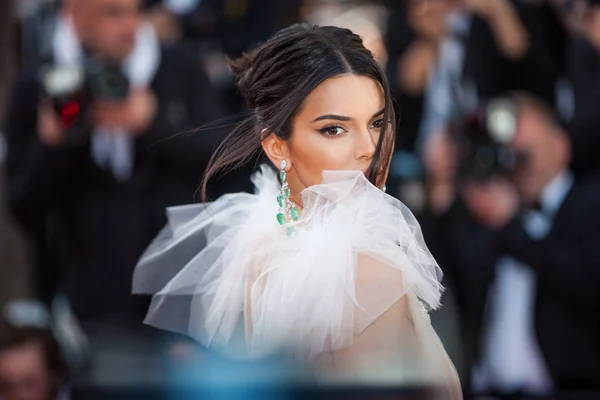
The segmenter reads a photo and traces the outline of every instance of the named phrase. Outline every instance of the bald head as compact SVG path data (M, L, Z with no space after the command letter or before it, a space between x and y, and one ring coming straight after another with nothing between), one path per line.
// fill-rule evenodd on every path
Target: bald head
M140 20L140 14L141 0L67 0L66 11L71 16L77 35L84 46L90 51L108 60L120 62L130 54L135 44L135 36Z

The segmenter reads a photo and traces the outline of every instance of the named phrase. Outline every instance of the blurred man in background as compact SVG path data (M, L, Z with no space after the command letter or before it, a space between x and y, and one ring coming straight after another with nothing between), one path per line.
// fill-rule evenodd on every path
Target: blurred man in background
M519 160L510 180L495 174L485 181L468 179L455 190L461 193L462 201L455 202L437 221L437 236L429 236L440 256L440 263L456 284L461 306L465 344L472 369L472 386L476 392L507 394L540 395L571 390L600 388L600 371L597 367L600 351L598 340L600 333L600 253L597 244L600 240L600 215L596 210L600 197L600 187L595 179L575 180L569 168L571 149L568 134L558 125L550 108L536 98L526 95L516 95L511 100L514 105L514 137L508 144ZM455 158L462 150L446 143L444 147L454 160L447 160L445 166L457 169L460 159Z
M78 318L85 323L121 322L139 325L146 302L130 297L131 275L138 258L165 222L165 207L193 201L200 177L221 134L215 129L173 136L223 116L219 101L195 59L189 59L175 49L160 46L152 29L140 22L140 0L70 0L65 3L62 17L58 20L51 58L42 69L21 74L15 85L7 114L6 133L8 143L7 176L9 203L15 217L36 241L43 263L60 267L58 285L67 295ZM69 85L79 81L85 82L69 92Z
M67 400L66 386L68 375L67 365L62 355L60 347L51 330L43 309L31 302L16 302L8 305L0 319L0 399L5 400Z

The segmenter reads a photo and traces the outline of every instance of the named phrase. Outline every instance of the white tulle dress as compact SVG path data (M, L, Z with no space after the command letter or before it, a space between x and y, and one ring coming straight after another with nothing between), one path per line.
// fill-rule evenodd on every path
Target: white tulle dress
M398 384L430 384L445 387L449 398L461 398L459 382L454 368L429 322L428 310L439 308L442 290L440 269L424 243L419 225L412 214L402 203L375 187L359 171L324 171L323 184L310 187L301 192L303 208L299 220L281 227L277 221L279 184L274 170L264 166L253 177L257 194L238 193L226 195L212 203L169 208L167 225L143 255L135 271L133 283L133 293L154 295L146 320L149 325L190 335L203 345L240 357L258 357L284 350L301 362L323 371L319 375L328 379ZM293 236L288 229L293 223Z

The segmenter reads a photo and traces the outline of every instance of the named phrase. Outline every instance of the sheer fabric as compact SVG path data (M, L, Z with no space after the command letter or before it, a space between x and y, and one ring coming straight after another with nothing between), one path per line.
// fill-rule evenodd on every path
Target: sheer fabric
M134 274L133 292L154 295L145 323L192 336L205 346L215 348L237 357L263 356L281 350L289 352L302 362L322 368L331 377L354 379L358 377L384 379L387 375L396 383L401 381L450 383L457 388L456 373L428 322L427 310L439 308L442 290L440 269L424 243L419 225L412 214L403 204L372 185L359 171L325 171L322 184L305 189L301 194L304 209L299 220L293 223L294 236L276 222L278 183L275 172L265 166L253 178L257 194L229 194L208 205L193 205L168 209L169 223L143 255Z

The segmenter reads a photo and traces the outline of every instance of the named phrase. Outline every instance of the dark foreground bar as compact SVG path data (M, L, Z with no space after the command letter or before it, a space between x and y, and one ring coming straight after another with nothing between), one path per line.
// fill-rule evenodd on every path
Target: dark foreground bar
M72 394L72 400L175 400L232 399L249 400L257 399L274 400L318 399L345 400L434 400L440 397L432 395L431 391L414 388L382 388L352 387L340 388L298 387L294 388L252 387L223 388L219 390L205 390L197 388L183 388L168 390L161 388L123 388L79 388L74 390Z

